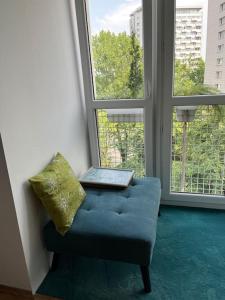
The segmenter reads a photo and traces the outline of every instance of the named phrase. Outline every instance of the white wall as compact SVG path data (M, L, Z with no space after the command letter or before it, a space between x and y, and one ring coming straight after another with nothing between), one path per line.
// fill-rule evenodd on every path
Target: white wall
M0 251L0 284L17 287L17 288L30 289L29 277L28 276L25 259L22 247L21 239L15 211L15 208L11 191L10 183L7 170L3 147L0 135L0 236L1 240Z
M42 241L41 232L46 216L40 204L34 197L27 180L41 170L50 160L55 152L60 151L68 159L77 175L83 173L89 166L89 148L86 124L82 100L83 96L80 82L80 64L77 58L77 45L73 42L78 40L76 30L72 26L70 11L70 6L73 1L61 0L0 0L0 7L0 127L16 211L31 287L35 291L45 275L49 267L49 255L44 249ZM0 227L4 224L0 218ZM10 216L9 223L15 216Z

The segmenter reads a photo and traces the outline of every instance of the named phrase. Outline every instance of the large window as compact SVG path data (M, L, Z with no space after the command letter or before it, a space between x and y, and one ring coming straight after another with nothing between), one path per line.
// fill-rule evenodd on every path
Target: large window
M78 26L81 49L86 101L92 152L92 164L107 167L111 167L131 169L135 170L135 176L141 176L152 173L152 143L145 143L152 139L151 122L145 120L146 115L152 120L152 110L149 104L151 100L151 62L152 58L151 33L151 1L131 0L104 1L100 0L88 0L84 1L75 1L77 10L81 12L78 16ZM148 34L150 40L145 43L144 32ZM148 15L146 19L143 14Z
M186 0L119 0L113 1L91 0L76 1L79 35L81 49L84 83L93 165L121 168L133 168L136 176L155 175L162 179L162 196L164 201L188 202L197 205L204 202L211 206L224 205L225 175L225 104L224 35L225 31L224 22L225 14L223 1L207 0L196 1Z
M124 0L116 1L105 1L104 6L102 0L90 0L87 2L89 9L89 30L93 76L95 99L133 99L144 98L143 73L143 29L142 0L128 1Z
M165 22L165 45L164 49L166 53L165 60L164 97L163 101L164 109L163 117L164 121L163 158L163 175L164 185L163 196L165 200L188 201L195 203L206 202L216 206L224 202L225 186L225 102L224 58L224 46L222 42L224 35L223 20L225 16L219 2L212 0L206 0L196 3L189 1L164 1L166 7Z
M180 192L204 194L223 195L225 194L225 106L221 105L203 105L201 106L175 106L173 114L172 147L172 166L171 191L176 192Z
M180 105L173 106L172 113L172 128L171 135L172 139L170 189L171 192L202 194L224 195L225 149L225 140L224 129L225 113L224 106L216 104L216 98L211 99L209 95L215 96L219 94L223 94L225 90L222 68L223 64L223 45L220 40L224 38L225 29L221 29L222 21L225 16L221 16L221 12L219 6L212 0L204 0L197 8L195 4L191 9L191 4L185 8L183 2L181 7L181 1L177 0L174 27L174 40L175 45L173 59L174 57L173 94L175 97L171 99L178 102L179 96L189 96L188 101L188 105L178 106ZM207 105L204 99L211 100L213 105ZM182 40L183 48L178 48ZM180 97L181 105L185 98ZM198 95L202 95L202 98L197 98ZM203 97L208 94L208 98ZM181 34L185 31L185 35Z

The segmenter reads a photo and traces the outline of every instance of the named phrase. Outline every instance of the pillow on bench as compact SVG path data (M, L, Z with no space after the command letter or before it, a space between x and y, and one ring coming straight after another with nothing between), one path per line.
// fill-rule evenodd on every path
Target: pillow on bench
M57 231L63 236L69 229L73 221L73 219L78 209L83 201L85 197L85 192L80 184L68 162L65 159L59 152L53 159L44 169L44 170L37 175L29 179L29 183L30 182L34 191L37 196L41 201L43 205L46 209L50 217L54 223Z

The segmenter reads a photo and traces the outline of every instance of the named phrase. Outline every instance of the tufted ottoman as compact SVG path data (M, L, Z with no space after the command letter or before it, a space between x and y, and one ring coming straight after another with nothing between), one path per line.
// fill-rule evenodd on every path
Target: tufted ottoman
M156 237L156 231L161 191L159 178L146 177L143 179L133 179L128 188L122 190L85 188L87 195L85 200L77 212L70 230L66 233L64 237L59 234L51 221L44 227L44 238L46 246L48 250L54 252L53 267L56 268L57 255L63 253L74 253L78 255L114 260L118 260L140 265L145 289L146 293L151 291L149 272L149 267Z

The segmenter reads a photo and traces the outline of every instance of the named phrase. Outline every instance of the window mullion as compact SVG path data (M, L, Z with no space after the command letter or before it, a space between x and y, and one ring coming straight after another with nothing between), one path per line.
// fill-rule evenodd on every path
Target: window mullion
M146 175L153 176L154 172L153 167L153 162L154 158L153 155L154 151L153 146L153 103L154 87L152 77L153 79L153 66L152 62L153 56L153 13L153 0L143 0L143 29L144 51L144 76L145 88L145 99L146 103L144 113L145 138L145 159Z
M123 100L119 99L121 100L95 100L91 102L91 107L94 109L102 109L119 108L117 109L124 108L145 108L146 104L146 101L144 100L135 100L137 99L131 100Z
M173 62L174 40L174 34L175 12L175 0L168 1L164 0L163 5L164 10L163 11L164 15L163 38L164 41L163 46L163 55L162 53L164 67L162 71L164 75L163 78L163 84L162 88L163 92L163 106L162 112L163 124L162 135L163 133L162 142L161 152L162 168L162 182L163 186L162 193L162 199L167 199L168 195L170 192L171 159L170 157L171 151L171 142L172 122L171 118L172 114L172 104L173 82Z
M177 105L182 106L195 105L214 105L219 104L223 105L225 102L225 95L205 95L203 96L180 96L172 97L172 101L170 101L171 106L175 106Z

